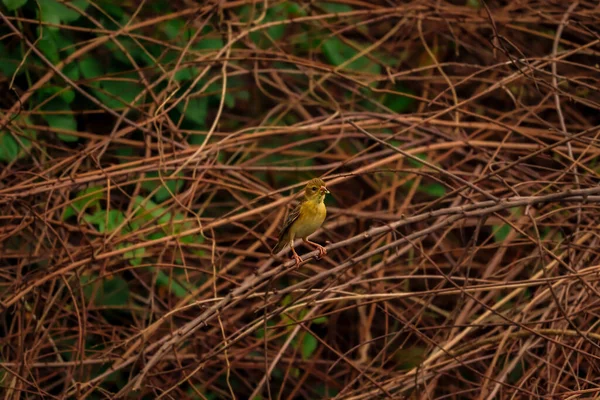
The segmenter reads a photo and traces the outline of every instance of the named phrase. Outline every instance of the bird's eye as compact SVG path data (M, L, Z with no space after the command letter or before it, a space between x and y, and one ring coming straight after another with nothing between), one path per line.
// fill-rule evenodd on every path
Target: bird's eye
M315 187L314 185L311 189L312 191L316 191L317 189L316 185Z

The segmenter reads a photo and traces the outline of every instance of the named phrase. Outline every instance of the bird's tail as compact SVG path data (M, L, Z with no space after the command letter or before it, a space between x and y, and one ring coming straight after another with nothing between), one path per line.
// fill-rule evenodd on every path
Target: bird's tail
M279 238L278 242L277 243L273 249L272 252L273 256L274 255L278 253L288 244L287 241L283 240L285 238Z

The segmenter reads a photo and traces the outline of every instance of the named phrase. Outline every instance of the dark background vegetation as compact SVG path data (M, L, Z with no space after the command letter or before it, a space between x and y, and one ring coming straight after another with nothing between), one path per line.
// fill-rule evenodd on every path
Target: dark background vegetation
M600 385L599 184L599 7L594 1L534 0L302 1L80 0L0 0L0 386L5 398L319 399L440 398L573 398L597 395ZM296 270L288 259L270 256L279 228L305 181L320 175L329 185L328 219L314 240L329 246L326 259L315 260L316 251L298 245L305 262Z

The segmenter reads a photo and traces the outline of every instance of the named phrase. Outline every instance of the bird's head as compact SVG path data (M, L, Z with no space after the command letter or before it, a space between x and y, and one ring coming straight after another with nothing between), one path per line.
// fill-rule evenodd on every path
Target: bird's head
M325 196L325 195L330 193L328 189L326 188L325 183L322 179L316 178L309 181L305 189L305 199L309 200L322 202Z

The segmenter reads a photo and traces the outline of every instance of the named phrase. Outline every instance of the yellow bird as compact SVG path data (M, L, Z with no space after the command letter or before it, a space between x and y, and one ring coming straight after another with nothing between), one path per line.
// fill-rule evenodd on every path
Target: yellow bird
M309 181L304 191L304 198L301 202L288 216L280 232L277 244L273 250L273 254L276 254L289 244L293 253L293 257L296 262L296 266L299 266L301 260L295 251L293 243L296 238L302 238L303 242L311 245L315 247L319 250L319 258L323 257L326 253L326 249L322 246L306 238L312 234L321 226L326 216L326 207L324 203L325 195L330 193L327 189L323 180L316 178Z

